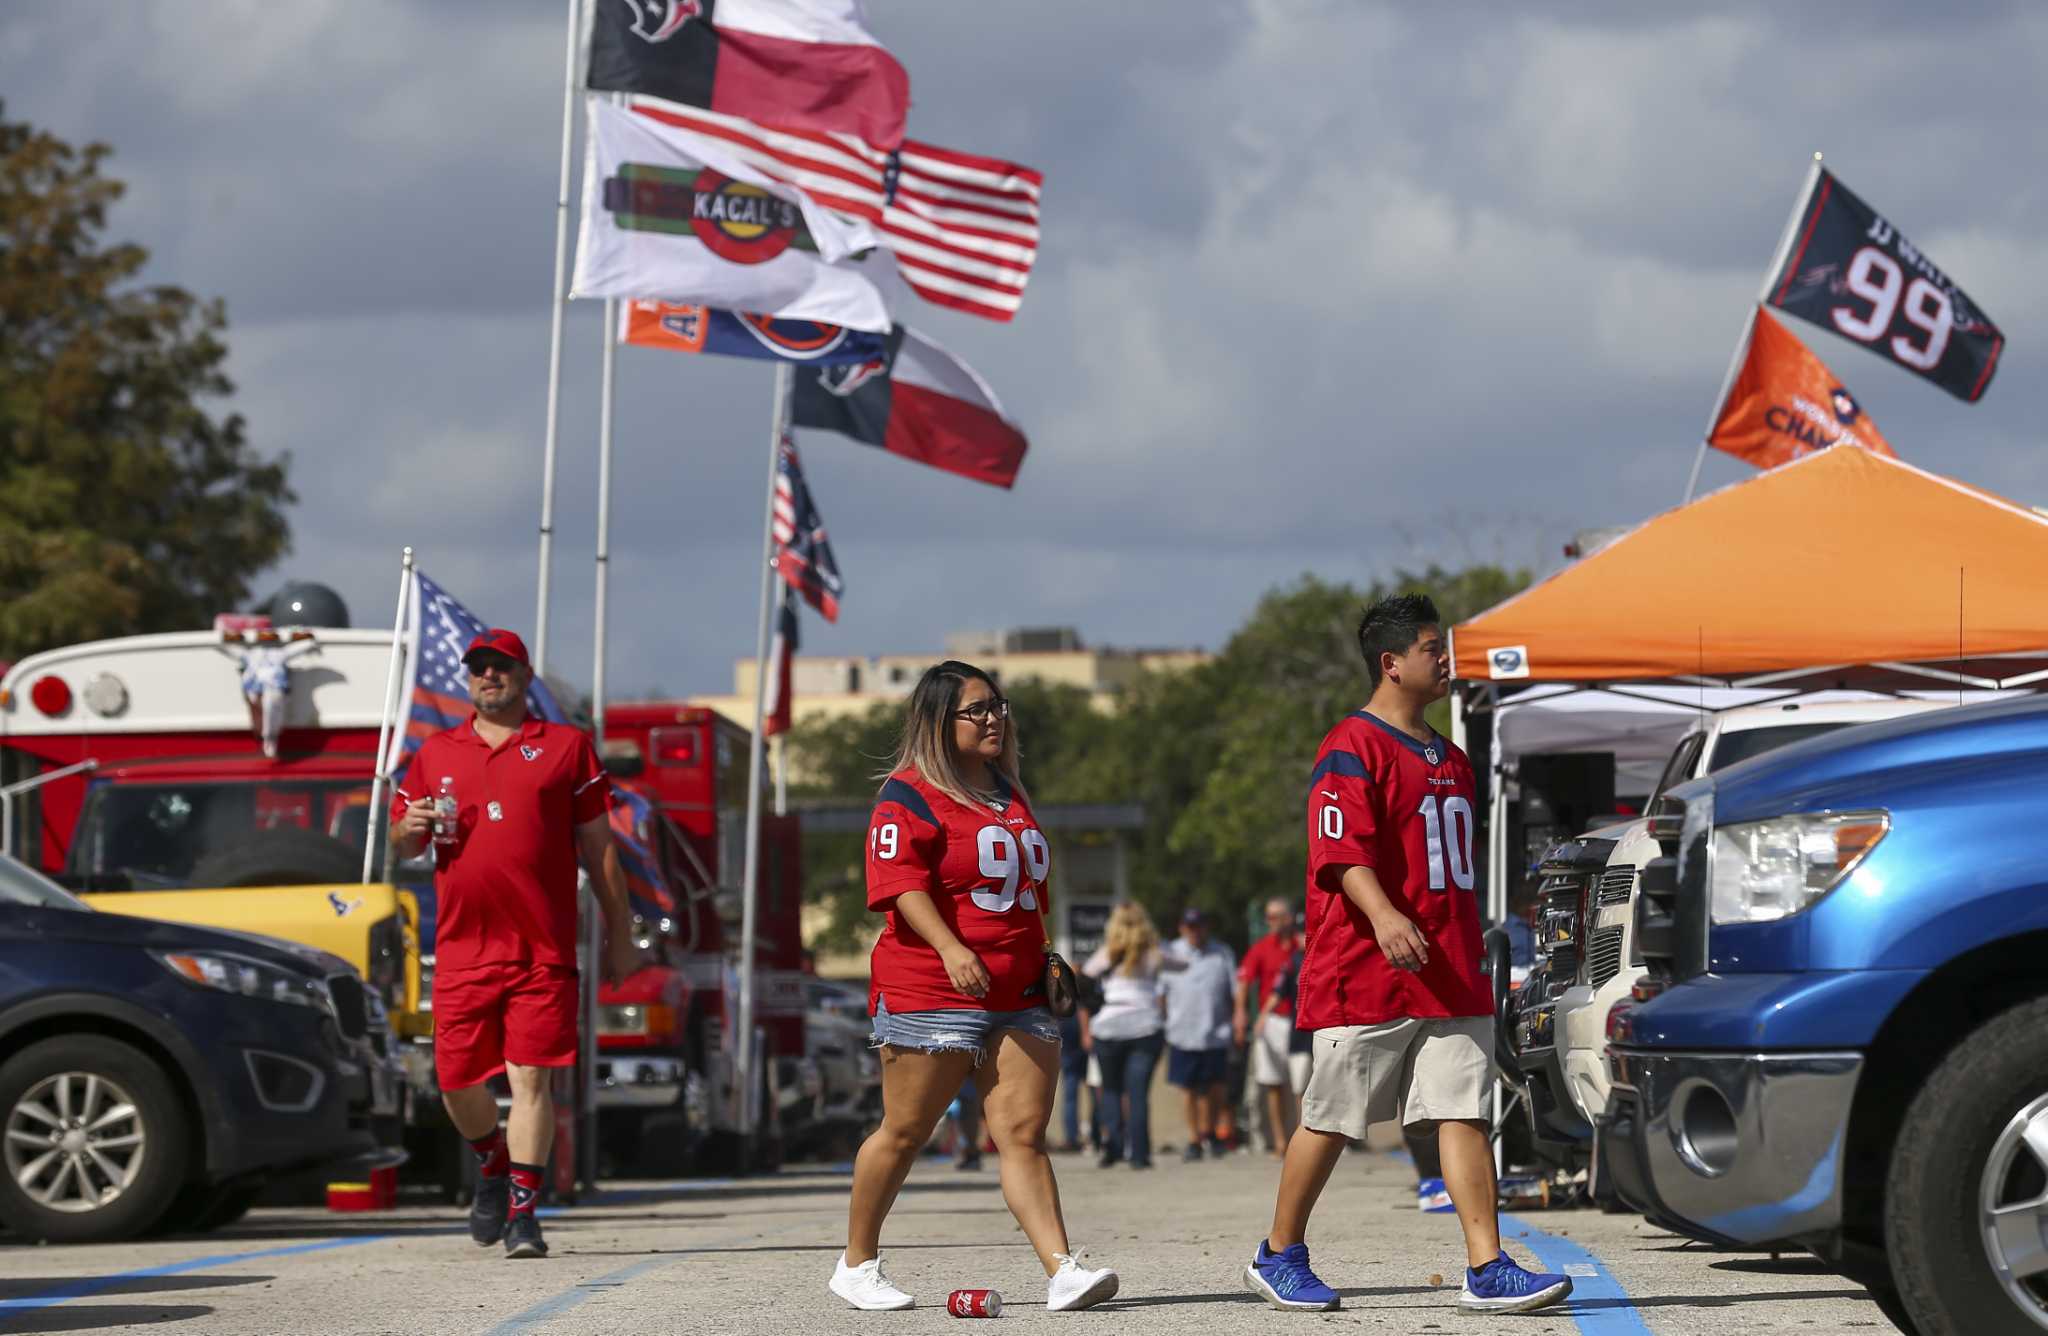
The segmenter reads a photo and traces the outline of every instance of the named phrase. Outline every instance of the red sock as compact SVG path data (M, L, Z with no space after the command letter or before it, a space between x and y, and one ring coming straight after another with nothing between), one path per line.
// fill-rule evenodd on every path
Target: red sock
M494 1127L488 1136L468 1142L476 1157L479 1174L483 1177L498 1177L506 1174L509 1161L509 1155L502 1128Z
M537 1202L544 1176L544 1166L509 1162L510 1187L507 1218L515 1218L523 1214L531 1214Z

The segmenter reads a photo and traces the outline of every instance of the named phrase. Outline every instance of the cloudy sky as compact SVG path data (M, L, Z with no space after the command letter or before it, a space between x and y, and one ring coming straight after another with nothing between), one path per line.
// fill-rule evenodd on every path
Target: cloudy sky
M2048 10L2029 4L1419 6L1335 0L980 3L870 0L870 23L911 72L916 136L1044 170L1044 243L1021 316L1008 328L928 307L916 323L981 369L1033 441L1018 488L1009 495L812 433L805 457L850 587L839 626L806 621L807 652L936 650L948 629L1071 623L1094 643L1218 646L1263 590L1304 573L1362 581L1402 563L1500 559L1549 567L1573 529L1637 521L1678 501L1716 387L1813 149L1950 273L2001 325L2010 343L1986 400L1969 407L1836 338L1795 323L1906 458L2029 502L2048 503L2048 135ZM153 250L152 277L227 299L236 397L257 448L293 456L295 552L259 586L290 576L333 583L363 625L387 620L400 546L486 618L526 629L533 622L564 10L559 0L164 0L120 9L13 0L0 33L5 110L75 141L106 140L131 190L111 229ZM611 595L612 693L723 691L754 637L769 367L628 349L621 353ZM590 680L599 320L579 304L570 321L550 667ZM1746 466L1715 456L1704 484L1735 482Z

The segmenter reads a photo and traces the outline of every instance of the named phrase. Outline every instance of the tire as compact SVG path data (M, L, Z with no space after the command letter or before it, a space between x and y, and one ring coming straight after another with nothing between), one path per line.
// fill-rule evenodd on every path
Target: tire
M2008 1129L2029 1108L2048 1119L2048 999L2038 999L2009 1010L1970 1033L1935 1070L1910 1103L1895 1142L1886 1182L1885 1248L1901 1304L1924 1336L2041 1336L2042 1329L1994 1272L1985 1238L1986 1218L1980 1201L1995 1152L2015 1147ZM2048 1188L2048 1167L2020 1145L2010 1168L1991 1189L1996 1203L2009 1204L2039 1196ZM2048 1288L2039 1274L2032 1278L2029 1300L2048 1324Z
M69 1105L85 1124L99 1119L103 1125L92 1147L101 1156L63 1165L64 1151L55 1149L56 1159L37 1166L40 1156L9 1135L0 1154L0 1218L24 1240L68 1243L125 1240L146 1232L168 1212L189 1178L191 1122L168 1077L151 1057L125 1043L101 1036L80 1034L47 1039L31 1045L0 1065L0 1134L48 1127L48 1114ZM114 1187L111 1176L98 1167L101 1162L113 1164L129 1177L112 1196L93 1206L89 1199ZM108 1124L105 1114L124 1103L134 1112ZM62 1209L38 1198L50 1198L76 1209ZM23 1188L24 1177L37 1192Z
M362 853L316 830L284 826L251 832L199 859L188 879L194 887L211 888L348 883L360 881Z

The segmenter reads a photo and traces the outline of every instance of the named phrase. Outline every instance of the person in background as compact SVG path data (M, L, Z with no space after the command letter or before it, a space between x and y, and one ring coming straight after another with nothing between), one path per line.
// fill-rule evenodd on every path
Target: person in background
M1248 948L1238 968L1238 982L1234 1003L1233 1025L1236 1042L1249 1045L1249 1076L1263 1092L1271 1130L1271 1152L1276 1158L1283 1157L1296 1124L1297 1102L1309 1076L1309 1063L1305 1056L1291 1054L1295 1006L1292 999L1271 999L1273 989L1301 946L1293 904L1277 896L1266 903L1264 914L1269 932Z
M1061 1040L1060 1077L1063 1140L1051 1148L1058 1153L1078 1153L1082 1148L1080 1116L1086 1082L1088 1056L1083 1039L1084 1014L1078 1008L1074 1014L1059 1020Z
M1104 1104L1104 1141L1099 1166L1112 1167L1127 1156L1132 1169L1151 1168L1149 1093L1153 1074L1164 1046L1161 974L1181 964L1167 961L1160 950L1157 932L1142 906L1126 901L1113 909L1103 944L1082 967L1082 973L1101 981L1105 1002L1089 1024L1102 1071Z
M1183 966L1165 977L1167 1082L1184 1090L1189 1133L1183 1160L1200 1161L1205 1143L1219 1157L1226 1149L1218 1127L1224 1112L1225 1087L1233 1028L1231 1019L1236 958L1228 946L1211 938L1202 911L1191 906L1182 913L1178 938L1164 947L1165 955Z

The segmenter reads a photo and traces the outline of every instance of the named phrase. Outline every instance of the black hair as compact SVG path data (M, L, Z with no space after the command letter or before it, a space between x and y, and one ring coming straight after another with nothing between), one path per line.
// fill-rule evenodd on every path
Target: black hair
M1384 597L1365 609L1358 624L1357 637L1361 653L1366 663L1372 688L1377 690L1382 676L1380 658L1383 653L1403 654L1416 644L1423 627L1443 625L1437 607L1428 596L1419 592Z

